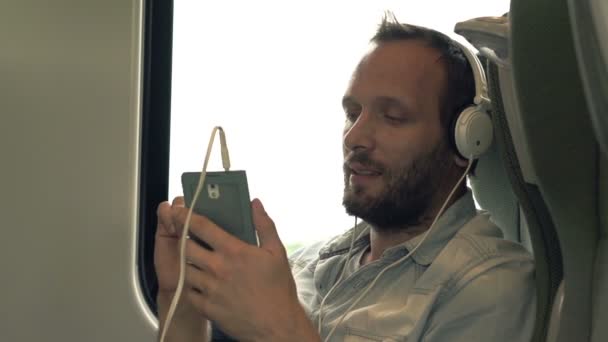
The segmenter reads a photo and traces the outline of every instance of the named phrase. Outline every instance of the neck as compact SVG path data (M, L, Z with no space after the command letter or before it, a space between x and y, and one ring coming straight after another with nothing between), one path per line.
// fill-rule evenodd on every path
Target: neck
M371 226L370 235L370 248L365 252L361 261L362 265L372 262L381 258L384 252L388 249L408 241L417 236L427 231L434 220L445 200L444 197L439 204L438 201L433 201L434 203L425 213L419 221L420 224L403 226L392 227L388 229L385 227L380 228ZM462 186L454 195L447 205L444 211L466 193L466 187Z

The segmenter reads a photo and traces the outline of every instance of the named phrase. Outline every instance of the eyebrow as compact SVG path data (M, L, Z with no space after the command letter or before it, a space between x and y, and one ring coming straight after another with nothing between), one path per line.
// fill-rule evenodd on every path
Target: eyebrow
M379 96L373 99L375 100L373 101L374 105L383 106L392 106L397 107L401 110L406 112L409 113L411 112L411 106L401 100L394 97L384 96Z
M412 108L406 103L401 100L394 97L386 96L378 96L373 99L372 104L374 106L393 106L397 107L401 110L410 113ZM355 100L352 96L347 95L342 98L342 104L343 108L354 106L360 107L361 106L359 102Z
M354 107L352 106L358 107L362 106L351 96L344 96L342 99L342 106L345 110L348 107Z

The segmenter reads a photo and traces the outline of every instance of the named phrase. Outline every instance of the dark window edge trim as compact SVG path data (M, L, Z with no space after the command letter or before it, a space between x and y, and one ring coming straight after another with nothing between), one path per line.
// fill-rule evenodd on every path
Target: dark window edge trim
M158 291L158 285L154 268L154 239L156 231L156 210L159 203L166 200L168 195L170 131L173 23L173 0L144 0L143 62L142 102L141 125L139 204L139 222L137 251L138 277L145 302L153 312L157 315L156 295Z

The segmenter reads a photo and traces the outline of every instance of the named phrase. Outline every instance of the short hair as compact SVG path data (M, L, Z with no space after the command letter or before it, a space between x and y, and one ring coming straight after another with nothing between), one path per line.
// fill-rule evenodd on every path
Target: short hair
M372 37L371 42L378 43L399 41L412 39L421 41L440 52L447 72L447 81L440 94L440 122L445 129L449 129L455 115L469 105L473 104L475 93L475 82L471 66L459 45L446 35L432 29L398 22L393 12L386 12L377 30L376 34Z

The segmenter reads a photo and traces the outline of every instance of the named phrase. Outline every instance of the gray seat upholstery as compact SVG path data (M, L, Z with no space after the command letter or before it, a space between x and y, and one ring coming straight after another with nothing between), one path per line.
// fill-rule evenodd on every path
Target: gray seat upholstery
M568 7L574 45L583 86L590 116L598 142L605 155L608 154L608 116L606 112L608 105L608 20L608 3L604 0L568 0Z
M509 28L491 28L493 19L472 25L461 25L460 33L468 37L488 58L488 79L494 107L492 112L496 138L496 150L480 161L477 180L471 179L471 184L479 190L479 203L494 213L496 223L502 224L507 238L523 240L524 235L515 233L527 223L536 263L538 303L533 341L565 342L570 341L608 341L608 256L608 119L608 53L601 55L597 52L608 52L608 26L595 25L593 29L604 28L602 32L591 34L589 27L598 13L608 13L608 3L595 0L512 0L508 21ZM512 194L504 183L502 170L508 176ZM521 208L519 226L516 218L515 204ZM493 180L493 174L495 185L483 185Z
M599 144L607 150L608 124L606 113L608 109L608 54L600 58L597 51L608 51L608 24L604 33L593 36L581 25L591 22L591 5L587 4L587 17L581 18L581 3L591 3L608 13L608 4L595 0L512 0L509 17L499 29L491 27L492 19L475 25L461 25L460 30L488 59L488 80L494 107L492 113L496 139L495 150L480 160L477 178L471 177L471 183L477 190L478 202L493 213L495 222L502 226L507 238L523 241L522 227L527 223L537 268L537 317L533 341L608 341L608 285L608 159L600 151ZM509 181L512 192L504 181L505 173ZM589 37L606 37L603 41ZM518 222L516 206L520 208Z
M472 189L476 200L480 207L490 212L492 221L502 230L505 239L517 242L523 244L532 254L533 250L528 231L527 223L520 207L519 201L512 189L502 156L499 152L498 144L502 144L502 141L495 141L487 152L479 158L474 172L469 178Z
M489 95L492 101L492 118L495 139L493 148L479 160L475 175L470 178L472 187L481 206L490 211L493 219L503 231L506 238L523 243L534 255L536 262L537 304L537 314L533 341L544 341L546 337L555 296L563 278L561 251L553 221L538 185L538 177L531 161L530 142L523 129L522 116L513 78L513 72L509 55L509 38L508 31L493 28L485 23L481 26L474 20L457 24L456 31L469 39L473 45L488 57L487 68ZM494 21L495 24L504 26L508 24L508 18L504 17L501 23ZM493 52L502 45L500 53Z
M590 118L574 46L571 22L569 16L568 0L512 0L510 16L511 31L510 54L512 61L512 74L521 116L521 127L527 141L532 167L537 177L538 188L554 224L563 258L563 301L560 311L551 318L550 326L559 326L553 341L589 341L592 335L593 285L600 224L598 183L600 179L600 155Z
M490 87L490 92L494 100L494 123L497 128L497 140L503 142L497 145L503 147L502 153L508 166L506 170L520 206L523 219L520 221L525 221L536 263L537 299L537 322L534 335L534 340L542 341L546 338L549 325L549 314L552 310L555 296L563 278L562 254L554 222L539 186L540 181L531 161L531 142L522 128L524 115L520 108L513 80L512 69L508 66L499 66L494 63L490 63L488 76Z
M600 177L598 186L599 190L598 208L600 225L598 235L596 260L594 266L594 272L592 290L592 299L591 342L598 342L608 341L608 308L608 157L604 154L599 165L599 173Z
M603 155L599 156L598 166L597 203L599 225L595 261L593 271L591 299L591 342L608 341L608 285L608 114L608 20L608 3L604 0L568 0L568 8L575 51L589 113L598 144L603 149Z
M481 208L488 211L491 215L491 219L503 232L505 239L519 242L519 203L511 188L504 166L502 159L498 152L495 141L488 151L481 156L478 160L473 173L469 177L470 184L477 202Z

